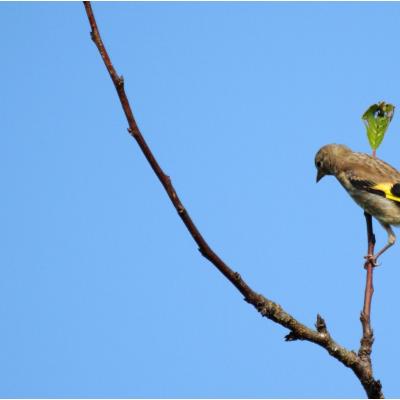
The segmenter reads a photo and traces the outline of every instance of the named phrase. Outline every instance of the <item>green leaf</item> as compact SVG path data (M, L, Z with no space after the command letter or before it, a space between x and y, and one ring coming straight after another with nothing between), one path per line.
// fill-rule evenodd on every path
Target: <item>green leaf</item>
M364 121L367 131L367 136L371 147L374 151L378 148L381 143L383 139L387 129L393 117L395 107L391 104L383 102L380 102L369 107L362 117Z

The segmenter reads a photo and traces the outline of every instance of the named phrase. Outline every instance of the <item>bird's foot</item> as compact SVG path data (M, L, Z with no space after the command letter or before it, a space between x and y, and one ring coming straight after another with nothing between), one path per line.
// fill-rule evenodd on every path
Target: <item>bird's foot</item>
M379 266L382 265L378 263L377 260L378 257L374 255L369 254L369 255L363 257L367 260L366 261L364 265L364 268L367 268L369 263L370 264L374 267L374 268Z

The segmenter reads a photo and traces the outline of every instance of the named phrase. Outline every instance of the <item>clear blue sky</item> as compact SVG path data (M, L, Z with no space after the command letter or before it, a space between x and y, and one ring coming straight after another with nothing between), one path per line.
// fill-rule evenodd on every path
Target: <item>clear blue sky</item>
M354 375L320 348L305 342L284 343L285 329L263 318L242 300L241 295L201 256L132 138L126 132L127 125L108 75L89 36L89 28L82 3L0 3L1 93L0 178L2 187L0 201L0 397L365 397ZM319 147L330 142L343 143L356 150L370 152L360 116L369 105L382 99L400 106L399 70L400 3L97 3L93 6L104 39L118 72L125 77L126 86L138 123L162 166L171 177L188 210L211 245L255 290L278 302L300 320L312 327L318 312L324 317L334 338L348 348L358 349L361 330L359 320L364 288L363 256L367 248L363 214L332 177L315 184L314 156ZM382 257L382 266L376 272L372 322L376 337L373 353L374 368L387 397L399 397L398 362L400 243ZM396 115L378 155L400 168L400 115ZM386 241L386 233L376 224L378 246Z

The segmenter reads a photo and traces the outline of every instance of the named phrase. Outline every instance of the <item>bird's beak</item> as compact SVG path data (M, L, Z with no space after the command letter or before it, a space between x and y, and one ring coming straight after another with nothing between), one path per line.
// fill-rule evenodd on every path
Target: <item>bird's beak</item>
M317 183L326 175L322 170L318 170L316 180Z

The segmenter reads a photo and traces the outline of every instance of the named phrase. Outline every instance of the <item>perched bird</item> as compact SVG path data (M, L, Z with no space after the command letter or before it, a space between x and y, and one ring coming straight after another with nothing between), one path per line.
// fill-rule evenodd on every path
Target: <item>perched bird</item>
M321 148L317 153L315 157L315 165L317 169L317 182L327 175L334 175L341 184L357 204L362 207L365 211L377 219L386 231L388 235L388 242L381 250L374 255L365 257L374 264L372 265L377 265L376 261L379 256L395 243L396 237L390 225L400 225L400 172L390 165L379 159L364 153L354 152L345 145L335 144L329 144Z

